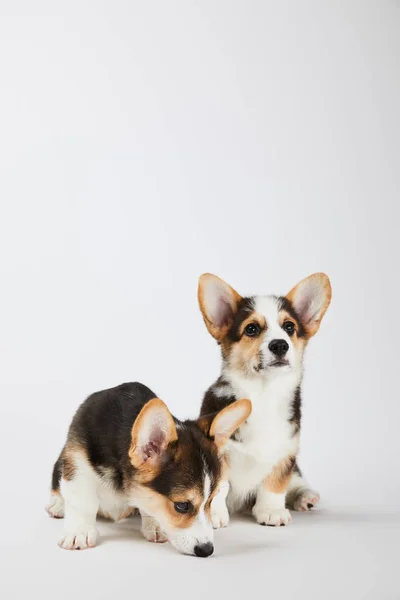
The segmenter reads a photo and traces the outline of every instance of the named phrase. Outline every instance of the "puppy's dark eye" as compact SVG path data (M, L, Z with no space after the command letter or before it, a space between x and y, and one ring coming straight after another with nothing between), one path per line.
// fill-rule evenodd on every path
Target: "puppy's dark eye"
M189 502L175 502L174 505L176 512L181 513L187 513L191 510L192 506L193 505Z
M254 337L258 335L260 331L260 327L257 324L253 323L249 323L245 328L244 332L246 336L250 337Z
M287 321L282 326L283 330L290 336L293 335L293 334L295 330L295 326L293 322Z

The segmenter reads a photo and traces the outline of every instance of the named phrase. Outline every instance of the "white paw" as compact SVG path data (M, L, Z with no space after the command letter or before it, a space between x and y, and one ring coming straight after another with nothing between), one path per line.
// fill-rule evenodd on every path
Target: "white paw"
M289 509L277 509L265 507L261 509L253 508L253 514L259 524L263 525L274 526L283 526L287 525L291 522L292 518Z
M46 510L49 515L54 518L64 518L64 500L60 494L51 493L49 504L46 506Z
M78 531L69 533L65 533L59 540L58 545L62 548L69 550L81 550L94 547L96 546L98 537L98 533L96 529L91 529L87 531Z
M306 489L294 500L293 505L294 510L299 511L308 511L315 507L318 503L320 499L320 495L316 492L310 489Z
M215 529L227 527L229 520L229 514L228 509L224 500L220 502L217 502L214 500L211 505L211 511L210 509L211 516L211 520L213 528Z
M142 517L142 521L141 532L145 539L153 543L164 543L168 541L167 537L161 529L159 525L156 520L150 517Z

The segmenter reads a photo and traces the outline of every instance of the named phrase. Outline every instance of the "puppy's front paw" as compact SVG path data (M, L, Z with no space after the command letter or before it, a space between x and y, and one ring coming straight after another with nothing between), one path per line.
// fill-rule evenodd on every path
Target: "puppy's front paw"
M229 513L224 499L220 501L216 498L211 505L211 520L213 528L215 529L227 527L229 520Z
M64 518L64 501L61 495L56 493L52 492L49 503L46 507L46 512L53 518Z
M318 503L320 499L320 495L316 492L309 489L305 489L296 497L293 503L293 509L297 511L308 511L315 507Z
M265 507L261 509L254 507L253 514L257 522L262 525L273 526L283 526L287 525L291 522L292 518L289 509L277 509Z
M161 529L159 525L155 519L150 517L142 517L142 521L141 532L145 539L153 543L164 543L168 541L167 537Z
M98 537L98 533L96 529L90 529L86 531L80 531L64 533L64 535L59 539L58 545L62 548L69 550L83 550L89 548L95 547L97 543Z

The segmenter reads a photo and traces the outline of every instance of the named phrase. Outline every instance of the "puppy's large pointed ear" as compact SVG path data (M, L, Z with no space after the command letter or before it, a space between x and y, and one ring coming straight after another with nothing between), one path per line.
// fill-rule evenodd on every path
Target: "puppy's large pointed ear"
M177 439L177 434L175 424L172 416L164 402L156 397L145 404L135 421L131 433L131 445L129 451L129 457L133 466L138 469L155 470L163 453L169 444Z
M296 285L287 295L288 300L291 302L306 332L307 337L312 337L318 330L322 319L330 303L332 292L330 282L328 276L323 273L316 273L306 278Z
M215 443L220 450L233 434L251 414L252 408L252 404L250 400L246 399L240 399L227 406L217 414L201 417L197 422L202 431L209 437L213 438Z
M236 314L241 297L235 290L222 280L215 275L207 273L202 275L199 280L198 291L198 299L200 308L206 325L209 332L217 341L221 341L228 331Z

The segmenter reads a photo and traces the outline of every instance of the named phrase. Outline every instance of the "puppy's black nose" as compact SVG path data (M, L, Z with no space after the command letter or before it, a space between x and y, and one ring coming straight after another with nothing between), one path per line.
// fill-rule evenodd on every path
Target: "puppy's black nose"
M213 552L214 551L214 547L212 543L211 542L207 542L207 543L195 546L194 551L195 555L199 557L206 557L210 556Z
M288 344L285 340L281 339L276 339L271 341L268 347L270 351L274 354L279 357L283 357L287 352L289 348Z

